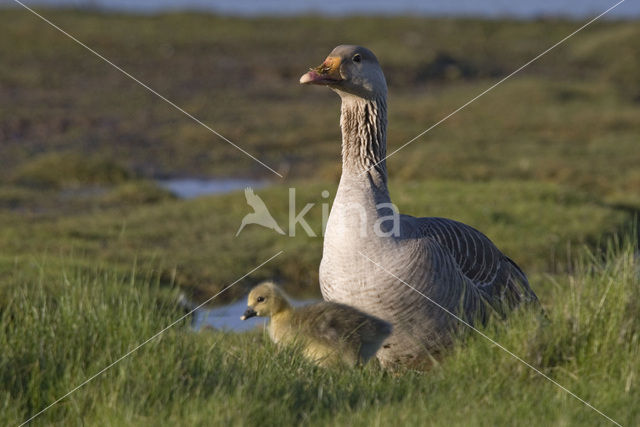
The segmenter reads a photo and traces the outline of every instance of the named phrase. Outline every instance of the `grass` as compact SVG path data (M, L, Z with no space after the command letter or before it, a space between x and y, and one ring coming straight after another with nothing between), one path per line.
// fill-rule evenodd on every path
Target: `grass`
M144 205L117 205L109 209L99 202L115 196L104 195L93 202L99 207L84 213L52 216L45 221L18 221L0 237L0 243L12 257L22 259L36 253L56 257L78 253L123 270L128 269L133 259L146 268L159 267L163 281L173 281L194 293L198 299L212 295L279 251L285 251L276 262L262 268L239 286L224 294L219 301L230 301L244 295L248 287L261 280L272 278L280 279L290 293L299 296L318 296L317 268L322 250L322 204L328 205L335 191L335 183L318 181L310 182L291 183L296 191L296 216L308 202L315 205L305 217L317 236L309 237L299 224L292 238L255 225L249 226L235 237L242 218L248 211L243 192L186 201L169 199ZM462 221L482 230L529 273L560 272L567 268L567 251L571 245L587 243L597 246L602 234L614 234L630 220L627 212L603 204L589 195L554 185L516 181L498 181L471 184L448 181L398 183L391 187L392 196L401 212L447 217ZM265 201L271 212L287 233L292 233L289 224L289 190L284 185L255 191ZM326 200L321 194L326 188L331 196Z
M288 292L299 297L318 295L317 268L321 253L322 205L330 202L339 174L338 99L327 90L297 86L298 76L340 43L355 42L370 46L379 56L390 85L389 152L401 145L578 27L576 22L546 19L526 22L501 20L394 18L232 18L201 14L164 14L147 16L44 10L46 16L286 176L258 192L285 231L289 231L289 187L296 189L296 214L307 203L315 203L306 218L318 237L308 237L298 225L294 238L252 225L234 237L247 208L242 192L180 201L152 181L171 176L236 176L272 179L268 172L21 9L0 13L0 150L0 274L0 424L16 424L26 419L182 315L176 303L180 291L202 301L281 250L285 253L218 297L216 304L242 297L250 286L266 278L281 280ZM402 213L456 218L483 231L526 271L551 320L542 326L532 313L522 312L503 323L490 324L483 331L622 424L640 423L638 376L639 284L635 234L627 230L640 211L639 151L640 65L638 22L607 21L593 25L389 159L391 194ZM468 335L430 373L385 373L372 364L361 370L320 370L306 363L294 349L276 349L260 331L244 334L189 331L186 319L38 418L34 424L168 424L363 425L396 423L446 425L540 424L599 425L607 421L475 334Z
M125 182L131 179L130 173L124 168L110 161L97 158L91 158L78 154L62 154L53 152L38 156L35 160L25 164L14 173L13 180L18 183L26 186L59 188L100 184L116 184Z
M191 333L181 322L39 417L34 424L62 423L66 425L97 424L106 425L167 423L184 425L245 424L367 425L400 422L411 425L492 424L558 424L603 425L606 420L473 332L429 373L403 372L392 375L371 364L360 370L323 370L310 365L293 349L276 349L262 332L239 334L216 332ZM31 266L18 262L3 273L3 286L14 289L0 315L0 341L5 349L0 356L0 375L3 381L0 421L7 426L24 420L180 316L172 300L177 290L161 287L155 274L132 271L122 275L101 267L79 268L72 264L51 265L37 262ZM548 310L549 322L541 325L535 314L523 311L506 322L488 325L484 332L623 425L636 425L640 420L637 347L640 336L640 283L634 249L636 242L625 241L597 254L582 250L572 275L540 279L534 286L548 286L555 302ZM54 281L33 281L31 275L59 278Z
M390 101L389 149L397 148L577 28L579 23L564 20L512 21L360 17L335 19L315 17L241 19L201 14L164 14L147 16L44 10L43 14L289 178L335 178L339 172L338 98L323 88L300 87L297 79L308 67L320 63L334 46L348 41L367 45L377 53L389 81ZM515 179L551 182L614 198L640 192L637 145L640 86L640 58L636 41L640 35L637 22L599 22L594 24L393 157L388 167L395 180L455 179L465 181ZM98 157L128 171L130 175L151 178L169 175L254 175L275 180L275 176L30 14L21 10L6 10L0 18L3 36L0 40L0 96L8 100L0 104L0 156L6 160L0 179L16 179L25 168L33 173L44 164L38 157L51 155Z

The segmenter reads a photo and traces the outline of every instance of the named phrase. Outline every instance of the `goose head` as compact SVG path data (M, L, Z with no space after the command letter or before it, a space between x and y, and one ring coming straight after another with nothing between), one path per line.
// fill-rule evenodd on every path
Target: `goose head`
M386 80L376 57L369 49L354 45L340 45L333 50L320 66L311 69L300 78L300 83L328 86L339 94L343 98L350 95L366 99L374 99L386 97L387 91Z
M264 282L251 290L248 297L248 306L241 319L242 320L257 316L264 317L270 317L286 309L289 305L285 297L277 286L271 282Z

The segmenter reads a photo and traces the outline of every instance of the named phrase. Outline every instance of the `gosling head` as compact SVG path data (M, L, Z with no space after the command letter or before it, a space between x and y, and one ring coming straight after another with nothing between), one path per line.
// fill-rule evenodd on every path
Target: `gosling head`
M288 308L289 304L286 298L278 286L271 282L265 282L258 285L250 291L248 298L248 306L240 320L245 320L257 316L270 317Z
M321 65L312 69L300 78L300 84L311 84L328 86L335 91L342 97L353 95L361 98L372 99L386 97L387 89L385 78L376 56L368 49L360 46L352 45L340 45L333 50Z

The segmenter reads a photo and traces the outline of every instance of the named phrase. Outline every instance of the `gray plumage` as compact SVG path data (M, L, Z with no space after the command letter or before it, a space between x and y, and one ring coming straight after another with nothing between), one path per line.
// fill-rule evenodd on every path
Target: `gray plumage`
M461 325L458 320L422 296L418 292L470 323L483 321L489 312L494 310L503 315L510 309L526 301L537 303L537 299L521 269L507 257L483 234L470 226L446 218L419 218L397 214L389 196L386 167L387 87L383 73L374 54L366 48L349 45L336 47L321 66L311 70L300 79L301 83L326 85L338 93L342 101L340 125L342 132L342 175L326 228L320 275L321 288L324 299L353 306L392 323L394 331L377 354L383 365L425 366L434 354L450 344L454 331ZM390 219L395 213L398 220L395 224ZM365 257L371 258L383 268L378 267ZM415 288L411 289L393 275Z

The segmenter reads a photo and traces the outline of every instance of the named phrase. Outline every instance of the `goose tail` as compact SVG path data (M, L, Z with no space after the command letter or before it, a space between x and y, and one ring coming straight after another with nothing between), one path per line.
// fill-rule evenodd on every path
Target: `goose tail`
M500 290L499 301L499 305L504 309L511 310L519 306L540 306L539 300L534 292L531 288L528 280L525 274L519 266L512 260L506 256L504 257L506 274L505 286Z

